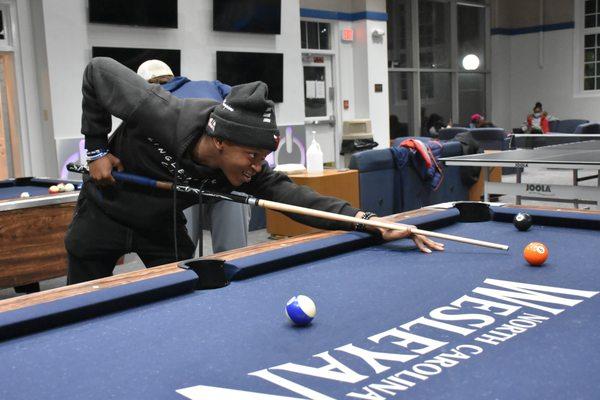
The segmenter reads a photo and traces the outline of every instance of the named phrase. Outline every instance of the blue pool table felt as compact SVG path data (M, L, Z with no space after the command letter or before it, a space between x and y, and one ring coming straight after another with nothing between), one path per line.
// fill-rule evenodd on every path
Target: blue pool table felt
M14 180L4 181L0 181L0 200L13 199L19 198L23 192L27 192L31 196L36 196L49 195L48 188L61 182L74 184L75 188L79 188L82 182L75 182L66 180L64 181L39 178L34 178L30 180L33 184L21 184Z
M413 333L449 342L446 346L407 363L380 361L391 369L378 375L363 361L334 349L350 343L377 352L408 352L388 342L375 344L366 338L406 323L472 292L489 278L593 291L600 290L597 255L600 244L599 231L536 225L526 232L517 232L511 223L490 221L475 223L454 223L437 231L509 244L508 253L446 241L446 251L423 255L408 240L376 245L235 282L224 288L208 291L197 291L0 343L0 399L107 399L183 399L175 390L197 385L215 386L302 398L248 373L291 362L316 367L326 364L314 355L327 352L355 371L370 377L364 382L349 384L275 370L271 372L337 399L352 391L364 392L360 389L463 343L478 344L485 351L420 383L408 390L386 398L447 399L483 398L487 399L596 398L599 389L600 295L587 299L557 315L525 307L521 311L549 317L545 322L497 346L474 342L473 338L511 319L495 315L496 323L480 330L471 337L420 326ZM305 328L293 327L284 316L285 301L296 294L306 294L316 302L318 312L313 324ZM522 256L522 248L532 240L546 243L551 253L544 267L528 267Z

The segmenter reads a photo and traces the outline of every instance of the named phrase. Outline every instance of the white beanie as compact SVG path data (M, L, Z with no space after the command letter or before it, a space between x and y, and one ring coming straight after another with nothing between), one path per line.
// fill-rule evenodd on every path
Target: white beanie
M139 75L147 81L154 78L162 76L174 76L173 72L167 64L159 60L153 59L146 61L139 66L137 73Z

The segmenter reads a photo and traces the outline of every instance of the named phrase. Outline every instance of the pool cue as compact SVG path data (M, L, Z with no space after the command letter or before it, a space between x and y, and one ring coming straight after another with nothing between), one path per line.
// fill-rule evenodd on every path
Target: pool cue
M160 181L141 176L117 171L113 171L112 174L115 179L121 181L146 186L154 187L165 190L176 190L180 192L189 193L246 204L253 205L268 209L316 217L324 219L347 222L380 228L402 231L409 231L414 234L431 237L502 250L508 250L509 246L495 243L446 234L431 231L423 230L416 228L412 229L408 228L404 225L397 223L373 220L369 220L303 207L262 199L247 195L241 195L220 193L203 190L193 187L182 185L175 185L171 182L164 181ZM69 171L80 173L89 173L86 167L71 163L66 166Z

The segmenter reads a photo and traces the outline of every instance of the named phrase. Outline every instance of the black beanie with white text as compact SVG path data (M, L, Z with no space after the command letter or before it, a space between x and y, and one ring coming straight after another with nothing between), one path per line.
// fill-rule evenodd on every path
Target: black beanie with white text
M258 81L234 86L229 94L222 103L215 108L209 119L206 130L209 135L225 139L238 144L261 149L275 151L279 144L279 131L275 120L274 103L267 99L268 93L268 86L263 82Z

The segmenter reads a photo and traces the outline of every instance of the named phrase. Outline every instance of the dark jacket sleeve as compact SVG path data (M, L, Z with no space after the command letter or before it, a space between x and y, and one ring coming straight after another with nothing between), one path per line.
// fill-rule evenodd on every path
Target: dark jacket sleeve
M91 151L100 148L107 148L107 136L111 130L111 114L126 121L135 111L138 106L149 93L150 85L142 78L124 66L112 59L100 57L92 59L84 71L82 87L83 98L82 103L82 123L81 132L86 138L86 148Z
M265 163L261 172L255 176L252 182L244 186L240 187L240 191L268 200L335 213L354 217L359 210L353 207L347 202L337 198L321 195L308 187L295 184L284 174L274 171ZM337 229L342 230L353 230L353 224L344 222L334 221L328 220L296 214L286 213L285 214L296 221L316 228L333 230Z
M156 84L150 84L128 68L110 58L94 58L87 66L83 76L82 132L86 137L86 149L91 150L107 147L107 136L111 129L111 114L127 122L127 133L133 135L142 135L156 139L168 152L180 158L195 137L201 132L217 102L207 99L179 99Z

